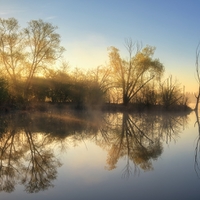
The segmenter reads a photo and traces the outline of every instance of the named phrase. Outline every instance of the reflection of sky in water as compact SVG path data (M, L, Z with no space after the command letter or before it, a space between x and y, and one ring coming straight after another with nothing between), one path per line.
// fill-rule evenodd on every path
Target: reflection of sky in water
M67 153L62 160L65 160L62 170L60 182L58 187L59 193L63 193L65 190L69 199L189 199L192 197L197 197L200 181L197 177L194 170L194 139L197 135L196 130L192 129L183 131L180 135L180 137L176 142L172 142L164 145L164 152L158 160L153 162L154 171L143 172L140 168L140 172L135 177L133 172L129 179L123 179L121 175L125 164L126 164L125 159L121 159L118 163L117 168L111 171L104 170L106 158L105 152L98 147L86 141L87 149L86 149L84 144L67 152ZM132 169L135 169L132 164Z
M2 192L0 194L1 199L41 199L46 198L50 200L57 199L71 199L69 200L86 199L88 200L93 199L99 200L106 199L138 199L136 200L145 199L160 199L164 200L175 199L199 199L199 194L200 180L195 172L194 167L195 142L198 135L198 127L194 127L195 119L194 113L192 113L189 118L189 123L174 139L168 140L168 144L163 138L163 152L157 159L152 161L153 170L145 171L138 167L135 174L134 172L135 166L131 160L130 165L131 172L129 178L124 178L123 175L124 169L127 163L127 157L125 156L119 159L116 169L110 170L106 170L108 151L99 146L95 145L95 143L89 139L84 139L78 142L76 146L73 144L69 143L63 152L60 151L60 146L53 144L52 147L56 155L63 165L58 170L58 174L57 179L53 181L54 187L46 191L41 191L36 194L27 194L23 192L24 188L21 186L17 186L15 191L10 194Z

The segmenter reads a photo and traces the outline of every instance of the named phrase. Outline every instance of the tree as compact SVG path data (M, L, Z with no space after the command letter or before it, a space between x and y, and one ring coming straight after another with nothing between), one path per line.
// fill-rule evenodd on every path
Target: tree
M164 109L169 109L170 106L178 105L182 105L186 104L185 100L184 99L184 94L182 93L182 89L178 83L177 80L173 81L172 80L172 76L171 76L165 80L161 85L161 104L166 108Z
M124 105L127 105L140 90L150 81L156 77L160 78L164 70L164 66L162 64L158 59L153 59L154 51L155 53L155 48L150 46L146 46L143 50L138 43L133 43L131 39L127 39L125 45L128 52L128 59L126 60L121 58L118 49L114 47L110 47L109 50L110 66L112 69L113 76L115 87L121 88L122 92L122 100ZM134 56L133 53L134 50L136 46L136 52Z
M69 102L71 97L70 98L71 93L70 90L71 84L71 80L69 75L63 71L57 71L57 72L50 80L49 78L50 86L49 96L46 97L52 98L51 99L53 103Z
M50 88L49 80L43 77L34 77L32 80L31 87L30 85L29 93L31 93L32 99L30 99L31 101L44 102L45 102L46 97L48 97Z
M196 104L194 109L196 113L197 115L198 113L198 108L200 96L200 79L199 64L199 60L200 48L199 50L200 43L199 43L196 49L196 71L198 86L198 93L196 97Z
M93 98L94 96L97 101L98 101L97 99L101 96L102 98L104 95L104 99L107 101L111 101L110 100L108 96L110 94L110 90L112 87L112 83L110 79L111 71L109 67L107 66L98 66L97 68L93 70L88 72L87 77L88 77L92 80L89 81L92 83L93 89L96 88L96 92L94 89L95 94L93 94ZM96 94L102 94L99 96ZM100 100L101 99L103 98L98 99Z
M60 46L60 35L55 32L57 28L51 24L43 21L41 20L33 20L28 23L28 27L24 29L25 38L25 42L27 50L26 62L27 66L26 67L27 71L25 72L26 74L26 88L28 88L34 75L40 72L48 66L46 65L56 61L62 54L64 50L64 48Z
M6 74L12 80L13 84L16 84L17 79L20 76L23 69L24 54L23 50L24 48L23 37L22 33L19 29L18 21L16 19L12 18L6 19L1 19L0 17L0 62L2 67L3 65L3 74Z
M144 86L137 94L135 99L134 100L138 105L142 106L141 109L144 106L150 107L150 106L158 104L159 96L159 91L156 83L156 86L153 81L149 83Z
M42 74L43 70L47 69L49 64L53 64L63 54L64 48L60 44L60 35L56 33L57 27L40 19L41 20L33 20L28 22L28 26L24 29L20 29L19 25L17 20L13 18L7 19L0 19L0 60L4 70L9 78L15 83L20 76L25 83L24 89L24 93L26 97L32 80L35 75Z
M8 103L9 99L9 95L8 84L6 80L4 78L0 77L0 106L2 106Z

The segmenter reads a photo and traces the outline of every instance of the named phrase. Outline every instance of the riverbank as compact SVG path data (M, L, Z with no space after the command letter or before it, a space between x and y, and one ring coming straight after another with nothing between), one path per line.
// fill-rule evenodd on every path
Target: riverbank
M101 105L94 105L86 106L88 105L77 106L76 104L70 103L54 103L48 102L42 103L36 102L38 103L32 103L24 104L20 106L16 107L12 106L1 106L0 108L0 112L3 113L7 113L15 111L28 111L32 112L36 111L43 112L55 110L63 110L61 109L72 111L93 111L120 112L190 112L194 109L192 105L189 106L185 105L180 105L165 107L161 105L152 105L134 104L130 104L126 106L122 104L117 104L109 103Z

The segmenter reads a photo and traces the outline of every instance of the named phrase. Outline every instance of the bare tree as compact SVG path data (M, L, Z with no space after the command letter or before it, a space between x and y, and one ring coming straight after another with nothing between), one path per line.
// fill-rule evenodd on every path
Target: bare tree
M200 96L200 76L199 72L200 74L199 69L199 60L200 48L199 50L200 46L200 43L199 43L196 49L196 71L198 86L198 94L196 96L196 104L194 110L194 111L198 112L198 107Z
M176 105L180 105L184 103L183 101L184 95L182 92L182 89L180 85L177 80L173 81L172 79L172 75L170 75L164 82L160 84L161 94L161 104L167 109L169 109L170 106Z

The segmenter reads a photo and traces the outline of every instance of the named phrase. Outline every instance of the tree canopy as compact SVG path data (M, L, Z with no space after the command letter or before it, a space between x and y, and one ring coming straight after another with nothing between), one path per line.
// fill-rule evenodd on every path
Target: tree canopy
M60 44L60 35L56 31L57 27L40 19L38 20L33 20L29 22L27 28L20 28L18 21L14 18L7 19L0 19L0 58L1 68L5 75L9 77L15 86L18 80L22 78L25 82L25 86L24 91L26 94L31 82L34 75L40 74L47 68L49 64L56 62L58 58L63 54L64 48Z
M25 104L29 102L42 102L49 101L53 103L72 103L79 108L103 105L107 103L122 103L126 106L130 104L138 103L148 105L154 105L159 104L163 105L167 108L174 104L180 104L183 100L180 87L176 83L166 84L161 79L164 72L164 66L154 55L156 48L148 45L144 47L138 43L134 43L131 39L125 39L125 47L127 51L127 58L122 58L120 54L120 50L113 46L108 49L109 64L100 66L95 69L86 71L79 68L70 71L68 63L64 61L61 67L57 65L65 49L61 45L61 38L57 31L57 27L48 22L41 20L30 20L25 28L21 28L16 18L0 19L0 69L1 73L0 80L0 88L2 96L0 102L0 108L7 103L9 105Z
M155 47L149 46L144 47L146 48L141 48L136 44L131 41L133 40L128 40L126 43L126 47L129 55L128 59L122 59L118 49L114 47L110 47L109 50L110 66L112 69L113 78L115 87L122 89L122 99L124 105L127 105L133 98L148 82L157 77L160 78L164 71L164 67L158 59L154 59L153 56L155 51ZM133 56L133 51L136 45L137 50Z

